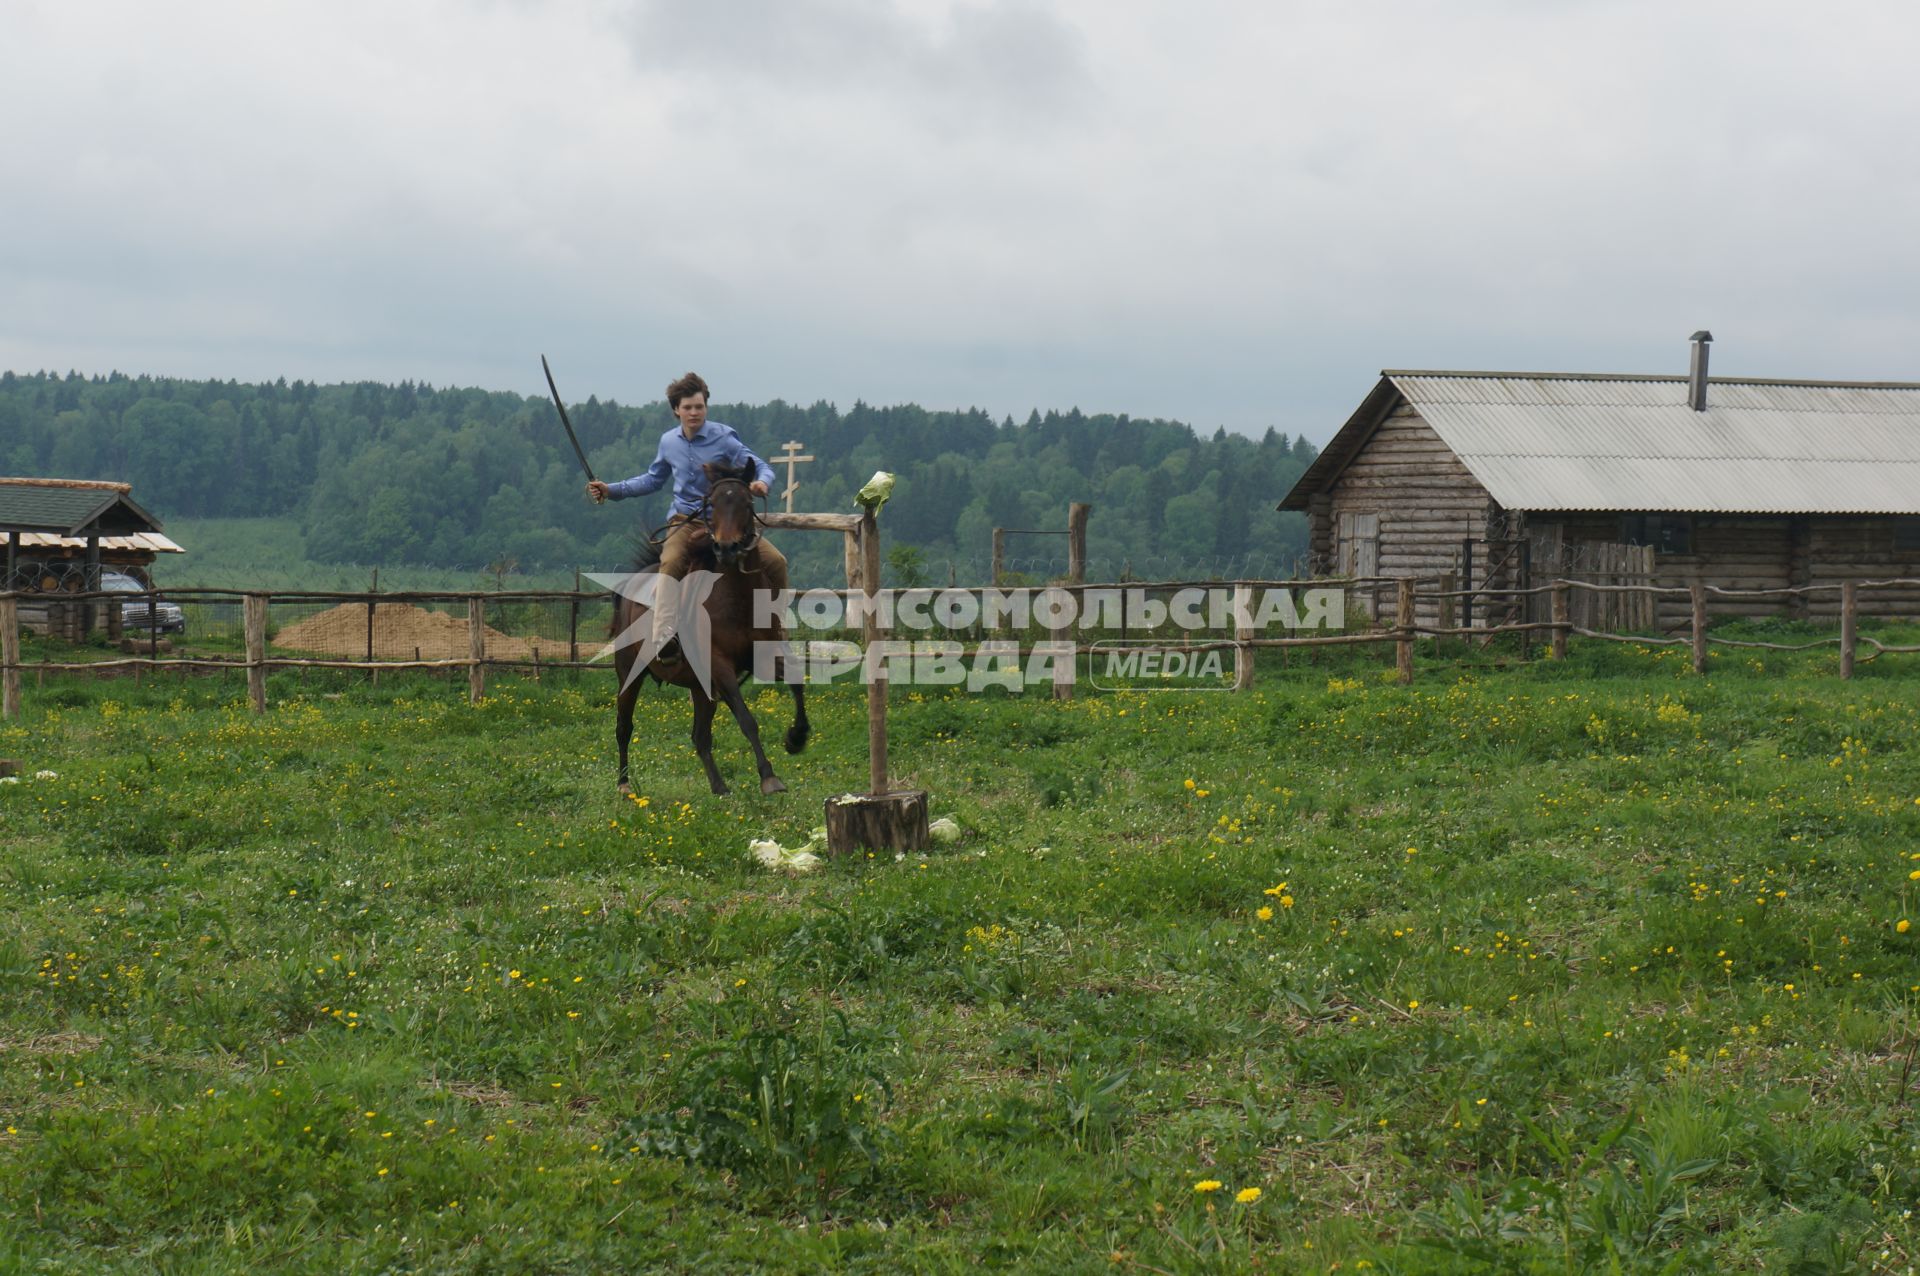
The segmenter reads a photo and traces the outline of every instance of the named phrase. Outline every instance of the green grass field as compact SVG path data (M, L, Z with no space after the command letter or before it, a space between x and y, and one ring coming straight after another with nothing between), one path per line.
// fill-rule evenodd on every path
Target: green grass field
M162 590L189 588L257 590L366 591L375 586L372 567L310 561L297 517L271 518L199 519L179 518L167 520L165 530L186 552L161 555L152 567L157 583ZM379 568L378 587L386 592L399 590L572 589L575 583L572 571L521 572L517 566L503 572L392 564Z
M1910 1271L1920 1179L1915 1010L1920 995L1920 665L1889 656L1840 683L1830 654L1719 653L1700 679L1681 654L1580 644L1568 663L1428 665L1403 689L1372 659L1264 667L1254 695L894 696L895 765L967 833L926 856L845 858L798 879L767 874L746 856L750 838L803 842L829 796L865 783L864 706L846 689L814 696L815 746L779 763L792 792L762 799L732 724L717 727L733 797L709 798L687 746L684 698L645 695L633 802L612 790L611 677L534 684L496 677L476 708L461 681L272 679L270 713L250 715L238 679L28 683L26 719L0 727L0 754L25 764L0 809L0 1269L55 1272L670 1271L1403 1272ZM769 739L787 722L784 694L757 697Z

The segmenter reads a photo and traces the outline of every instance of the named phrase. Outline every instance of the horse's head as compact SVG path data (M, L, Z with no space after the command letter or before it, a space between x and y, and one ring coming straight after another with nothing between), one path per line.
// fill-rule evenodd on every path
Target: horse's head
M750 550L758 539L752 493L749 486L756 477L755 467L749 463L736 468L717 462L703 465L709 486L702 517L711 533L713 549L722 569Z

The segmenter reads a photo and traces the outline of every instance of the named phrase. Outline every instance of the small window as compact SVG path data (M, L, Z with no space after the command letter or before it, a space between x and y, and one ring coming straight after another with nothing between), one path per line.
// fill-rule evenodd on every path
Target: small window
M1688 515L1670 514L1631 514L1623 516L1621 539L1629 544L1653 546L1657 554L1685 555L1691 553L1692 518Z
M1920 517L1897 517L1893 520L1893 543L1895 551L1920 551Z

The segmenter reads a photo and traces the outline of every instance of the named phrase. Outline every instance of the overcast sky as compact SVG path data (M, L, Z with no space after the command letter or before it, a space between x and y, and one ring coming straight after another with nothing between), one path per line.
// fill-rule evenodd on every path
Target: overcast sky
M568 397L647 401L692 367L725 399L981 405L996 415L1072 407L1328 438L1385 367L1684 372L1690 332L1713 329L1717 374L1920 381L1919 6L1731 0L1347 0L1177 4L1136 0L443 0L305 3L0 0L0 368L145 372L196 377L416 380L539 393L545 351Z

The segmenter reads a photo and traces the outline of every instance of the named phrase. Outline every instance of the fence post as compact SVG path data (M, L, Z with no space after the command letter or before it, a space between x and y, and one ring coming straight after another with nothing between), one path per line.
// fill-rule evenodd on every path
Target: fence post
M1553 586L1551 598L1553 630L1551 640L1551 652L1553 660L1564 661L1567 657L1570 586L1563 580Z
M1446 572L1440 578L1440 597L1437 601L1436 615L1437 627L1443 630L1455 627L1456 600L1451 596L1457 589L1457 575L1453 572ZM1440 633L1433 636L1433 654L1437 659L1441 654L1444 638Z
M989 584L996 589L1001 587L1004 568L1005 533L1003 528L995 527L992 532L992 553Z
M1705 674L1707 667L1708 650L1706 633L1707 615L1705 586L1696 579L1689 584L1691 607L1692 641L1692 658L1694 673Z
M1252 585L1242 583L1234 585L1233 602L1236 641L1240 644L1235 650L1235 675L1233 687L1235 691L1249 691L1254 684L1256 651L1249 645L1255 632L1250 623L1242 623L1243 619L1248 622L1252 620L1254 602Z
M577 664L579 660L577 638L580 602L579 595L581 591L581 569L575 568L574 595L570 600L569 649L569 664ZM573 676L579 675L576 669Z
M1413 679L1414 607L1414 579L1410 577L1400 577L1396 584L1397 596L1396 619L1399 635L1396 645L1396 656L1399 682L1403 685L1410 684Z
M1531 540L1520 543L1520 588L1530 592L1533 587L1531 555ZM1516 613L1523 625L1531 625L1536 607L1537 595L1528 592L1520 594ZM1530 660L1533 641L1533 630L1524 627L1520 632L1520 652L1522 661Z
M1472 628L1474 611L1472 595L1474 575L1473 564L1473 542L1471 538L1463 538L1461 556L1461 588L1467 595L1461 599L1461 628Z
M1851 679L1854 672L1857 641L1857 582L1847 581L1842 584L1840 652L1840 675L1842 679Z
M249 697L253 713L264 713L266 705L266 672L265 665L267 604L269 598L265 593L250 592L244 597L243 610Z
M9 719L18 718L21 714L20 641L17 602L13 597L0 598L0 716Z
M880 796L889 792L887 718L889 688L886 661L878 657L877 648L884 636L879 617L880 571L881 557L876 514L870 509L863 512L857 537L862 561L862 586L866 599L863 633L866 665L870 762L870 794Z
M364 659L370 664L375 660L375 620L376 602L372 595L378 592L378 567L372 570L372 578L367 605L365 648ZM378 686L378 670L373 668L370 672L370 684Z
M1070 584L1080 585L1085 583L1088 521L1091 505L1074 501L1069 506L1068 533L1068 580Z
M479 594L469 595L468 608L468 626L470 653L469 676L469 699L471 704L479 704L484 697L484 663L485 653L484 630L484 602Z

